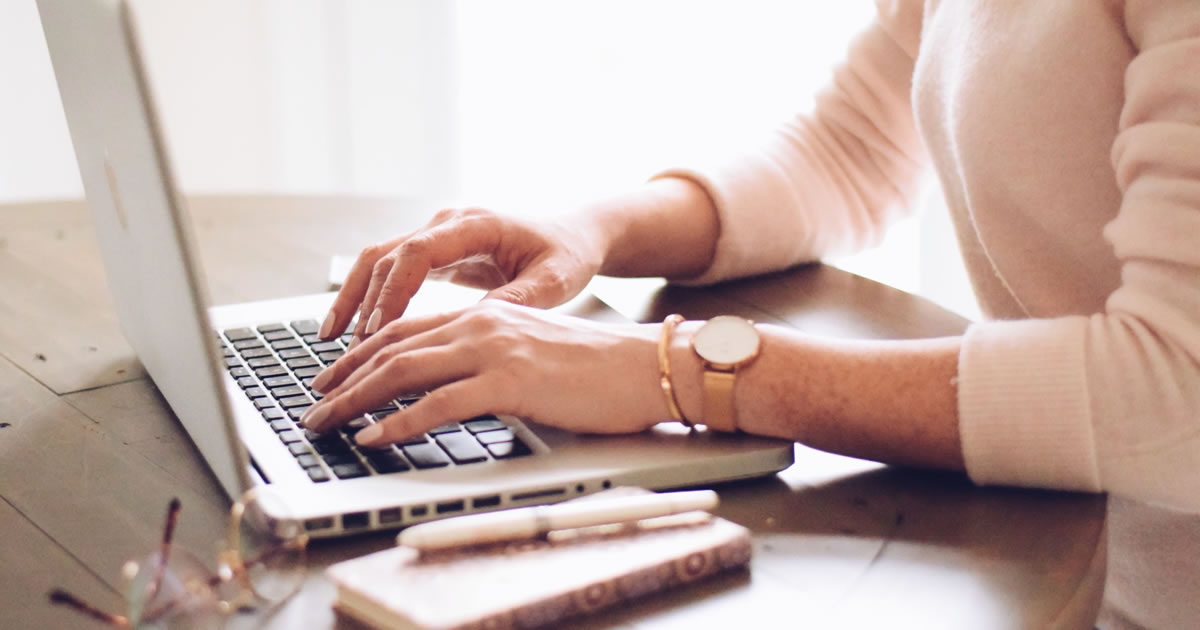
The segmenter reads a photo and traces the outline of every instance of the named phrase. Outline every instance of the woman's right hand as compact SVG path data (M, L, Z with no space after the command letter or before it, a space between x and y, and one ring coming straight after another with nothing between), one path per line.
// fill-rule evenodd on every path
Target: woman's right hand
M427 225L401 236L363 249L336 298L319 332L326 339L342 334L357 312L359 316L353 335L360 340L401 316L426 278L436 277L490 291L485 296L517 304L546 308L562 304L582 291L603 264L604 251L598 236L576 226L557 223L535 223L478 208L440 210Z

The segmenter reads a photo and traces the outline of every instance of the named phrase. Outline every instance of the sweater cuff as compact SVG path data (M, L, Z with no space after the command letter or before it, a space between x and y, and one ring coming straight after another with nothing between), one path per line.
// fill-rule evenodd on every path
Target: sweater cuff
M656 174L652 179L675 177L693 181L705 190L716 208L720 229L713 259L708 268L698 276L668 279L675 284L695 286L711 284L737 277L744 277L777 270L805 261L802 237L779 239L778 233L802 235L808 231L795 214L772 213L773 221L757 215L770 214L770 209L786 201L790 193L776 182L762 177L754 158L745 159L723 161L701 169L673 168Z
M1101 487L1096 459L1085 363L1087 319L1081 316L1048 320L999 321L976 324L966 332L959 358L958 403L960 435L967 472L973 481L981 485L1000 484L1097 492Z

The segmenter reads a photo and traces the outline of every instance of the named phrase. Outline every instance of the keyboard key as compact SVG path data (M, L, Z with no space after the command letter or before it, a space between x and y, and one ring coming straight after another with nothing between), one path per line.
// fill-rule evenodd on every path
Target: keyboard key
M463 426L473 434L478 433L506 428L506 425L501 421L493 416L482 416L482 417L463 422Z
M247 365L252 369L258 369L272 367L280 367L278 362L273 356L269 356L265 357L261 357L248 360Z
M324 369L321 367L313 366L297 369L295 369L295 375L299 378L305 379L314 377Z
M296 460L302 467L307 468L320 465L320 460L315 455L306 452L297 456Z
M258 382L255 378L248 376L244 376L236 379L236 383L243 389L247 389L258 386Z
M514 440L514 433L509 429L506 428L498 430L478 433L474 436L479 442L485 445L503 442L509 442Z
M350 447L341 439L340 435L333 433L330 438L321 440L310 441L314 450L323 456L327 456L336 453L351 453Z
M256 333L252 330L248 328L236 328L224 330L225 337L231 342L235 343L242 340L251 339L256 339L257 337Z
M333 473L340 479L348 479L362 477L369 475L369 471L359 463L343 464L332 467Z
M240 359L235 357L227 357L223 359L225 367L229 369L236 369L242 366L242 363Z
M299 407L295 407L287 410L287 414L292 420L299 423L304 413L312 406L310 405Z
M272 352L265 348L260 347L241 351L240 356L247 361L254 359L272 356Z
M423 434L419 434L402 440L396 443L399 446L403 446L418 445L427 443L428 441L427 437Z
M279 401L279 404L285 409L289 409L301 406L312 404L312 400L306 395L299 395L284 398Z
M223 358L228 358L236 356L235 352L231 349L227 347L222 347L221 350Z
M338 342L334 341L328 342L320 342L313 344L310 346L313 352L318 353L336 351L341 351L343 348Z
M268 421L281 419L286 417L282 411L274 406L266 409L262 410L262 416Z
M294 358L286 361L286 365L293 370L298 370L302 368L320 366L316 359L307 356L299 358Z
M314 334L319 331L319 325L317 321L313 319L307 319L291 322L291 327L299 334L303 335Z
M264 379L279 376L287 375L288 373L286 369L278 365L274 365L255 369L253 373L261 379Z
M442 425L429 430L428 433L435 436L440 434L458 432L462 430L462 427L456 423Z
M293 385L274 388L271 391L271 395L278 399L296 396L301 396L306 394L306 390L298 385Z
M331 476L322 468L318 466L304 468L312 481L317 483L329 481Z
M317 334L313 333L314 334L306 334L301 337L305 344L312 345L318 343L320 343L321 339Z
M457 464L463 464L484 461L488 459L486 450L472 437L468 434L463 432L435 435L435 439Z
M424 469L428 468L443 467L450 464L450 460L445 453L437 445L430 443L407 446L402 447L403 453L415 467Z
M290 421L286 419L278 419L270 422L270 427L277 433L294 428L294 424Z
M236 342L233 347L239 351L258 348L262 348L263 346L262 342L256 338L248 339Z
M252 401L256 408L260 411L270 408L274 406L274 402L272 399L264 397L265 398L257 398Z
M293 455L298 457L310 453L308 445L302 442L295 442L287 445L288 449Z
M369 421L362 417L358 417L348 422L341 427L341 431L348 436L352 436L362 429L364 429L371 424Z
M300 347L302 346L301 342L291 337L278 340L270 343L272 348L277 351L281 351Z
M236 379L248 376L252 374L248 368L242 367L235 367L229 372L232 377Z
M295 338L290 331L284 330L278 330L269 332L263 334L263 338L270 342L286 339L293 339Z
M257 387L252 387L245 390L245 393L249 398L254 399L263 398L267 397L267 393L265 389L255 386Z
M358 464L358 459L350 450L341 451L336 450L326 453L322 453L322 458L330 467L349 464Z
M487 445L487 449L496 459L504 459L525 456L532 454L532 451L522 442L518 440L510 442L503 442Z
M284 326L280 323L270 323L257 326L257 331L264 334L266 333L278 331L282 330L286 330Z
M344 355L344 351L330 351L328 352L322 352L318 355L318 359L327 365L333 363L342 356Z
M303 438L299 432L295 430L289 430L278 433L278 436L281 441L286 444L302 443Z
M295 386L296 384L295 380L290 377L291 376L279 376L267 378L263 380L263 384L267 387L273 389L282 387Z
M286 360L304 357L308 357L311 355L303 348L296 348L294 349L290 349L279 352L279 357L286 361Z
M388 451L369 453L367 457L369 463L377 472L385 474L408 471L411 468L401 455L393 449Z

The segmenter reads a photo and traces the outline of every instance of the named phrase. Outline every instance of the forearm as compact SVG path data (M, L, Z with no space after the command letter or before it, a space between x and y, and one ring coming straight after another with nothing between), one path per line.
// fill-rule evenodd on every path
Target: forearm
M592 236L599 239L603 258L600 274L627 277L652 276L683 278L697 275L704 271L712 261L720 228L713 203L702 187L687 179L668 177L653 180L630 192L605 199L589 205L571 221Z
M947 338L899 341L856 341L815 338L779 327L759 325L763 348L759 357L740 371L734 394L741 431L792 439L822 450L894 464L962 471L963 465L958 429L955 379L960 338ZM703 421L702 364L687 342L701 322L689 322L680 326L671 348L673 383L685 416Z

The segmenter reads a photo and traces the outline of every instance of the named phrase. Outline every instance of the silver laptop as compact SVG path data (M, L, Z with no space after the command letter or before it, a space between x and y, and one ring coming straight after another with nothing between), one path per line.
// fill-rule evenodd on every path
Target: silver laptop
M315 396L306 385L312 375L343 353L345 339L323 342L315 339L316 321L327 312L333 293L210 308L186 209L173 177L140 55L134 11L121 0L38 0L40 13L121 328L224 490L233 498L255 486L270 493L316 537L403 526L452 515L558 501L617 485L633 485L656 489L689 486L771 474L793 463L793 444L787 441L689 431L676 424L664 424L641 434L625 436L580 436L507 416L465 419L384 451L359 450L348 436L355 426L323 437L308 433L294 421ZM415 297L410 313L457 308L478 297L469 289L429 282ZM604 318L616 313L586 295L566 307ZM407 404L402 398L351 423L360 427Z

